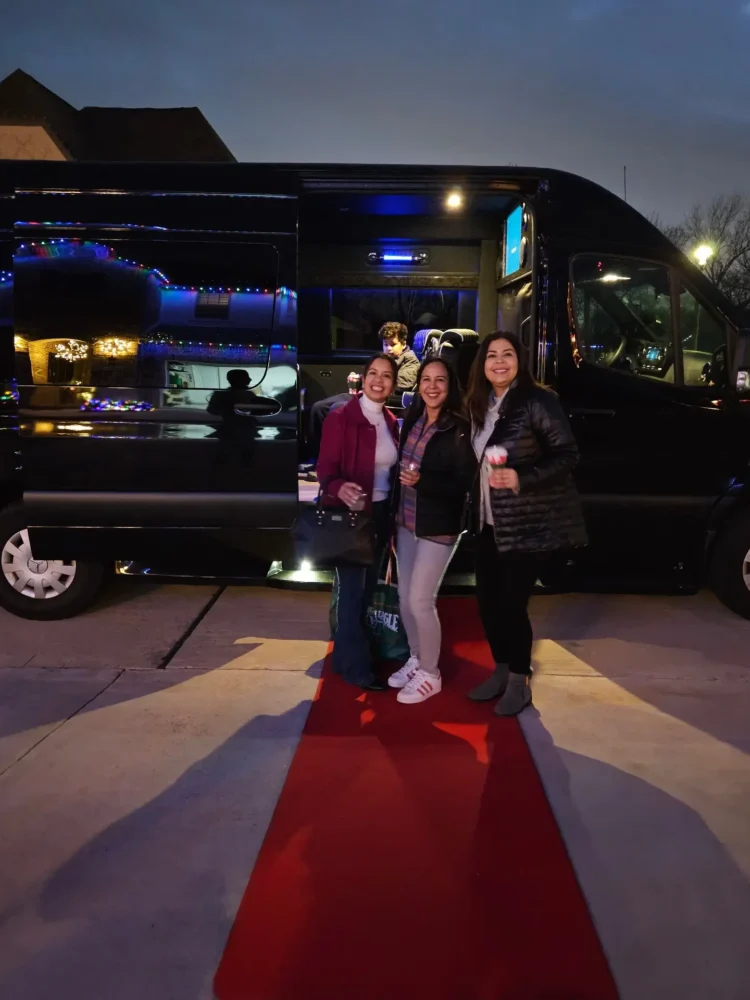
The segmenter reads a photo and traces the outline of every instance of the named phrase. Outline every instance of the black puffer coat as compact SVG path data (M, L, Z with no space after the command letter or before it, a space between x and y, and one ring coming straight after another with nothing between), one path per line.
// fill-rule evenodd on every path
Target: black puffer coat
M520 490L517 494L509 490L490 490L495 539L499 552L545 552L585 546L587 539L580 501L572 479L572 472L578 461L578 449L567 419L556 394L539 386L530 389L514 388L507 393L487 446L502 445L508 452L507 466L518 473ZM479 487L478 483L475 493L476 523L479 518Z

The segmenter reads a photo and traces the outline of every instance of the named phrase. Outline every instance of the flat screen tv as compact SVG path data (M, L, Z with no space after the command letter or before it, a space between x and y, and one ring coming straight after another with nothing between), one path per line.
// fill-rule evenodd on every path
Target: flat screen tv
M520 259L522 241L523 207L519 206L507 217L505 225L503 278L513 274L521 268L521 257Z

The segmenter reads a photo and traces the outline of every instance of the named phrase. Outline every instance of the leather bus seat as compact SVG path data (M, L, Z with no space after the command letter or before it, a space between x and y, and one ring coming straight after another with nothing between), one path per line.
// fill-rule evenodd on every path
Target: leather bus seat
M415 334L412 346L412 349L421 362L424 358L427 351L434 340L442 335L443 331L435 329L421 329Z
M451 329L445 331L439 340L436 353L450 362L455 367L461 387L465 389L468 383L469 373L474 360L479 350L479 336L476 331L468 329Z

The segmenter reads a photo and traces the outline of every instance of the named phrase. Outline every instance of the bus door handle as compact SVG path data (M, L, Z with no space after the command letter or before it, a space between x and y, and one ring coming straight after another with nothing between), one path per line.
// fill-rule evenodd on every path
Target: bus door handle
M234 412L237 416L244 417L257 417L270 416L278 414L282 408L280 403L276 399L268 397L260 397L253 401L248 403L236 403L234 406Z

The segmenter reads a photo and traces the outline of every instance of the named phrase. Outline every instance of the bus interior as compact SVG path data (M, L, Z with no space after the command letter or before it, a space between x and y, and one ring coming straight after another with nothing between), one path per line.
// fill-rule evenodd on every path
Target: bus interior
M464 383L481 337L499 328L515 332L533 354L534 266L533 213L515 192L466 192L456 189L430 193L306 192L300 205L298 310L301 425L300 457L305 458L306 415L314 402L347 391L347 376L359 369L368 356L381 349L377 333L384 322L399 321L409 329L409 345L421 360L428 351L451 356ZM305 500L314 498L309 488L304 489Z

